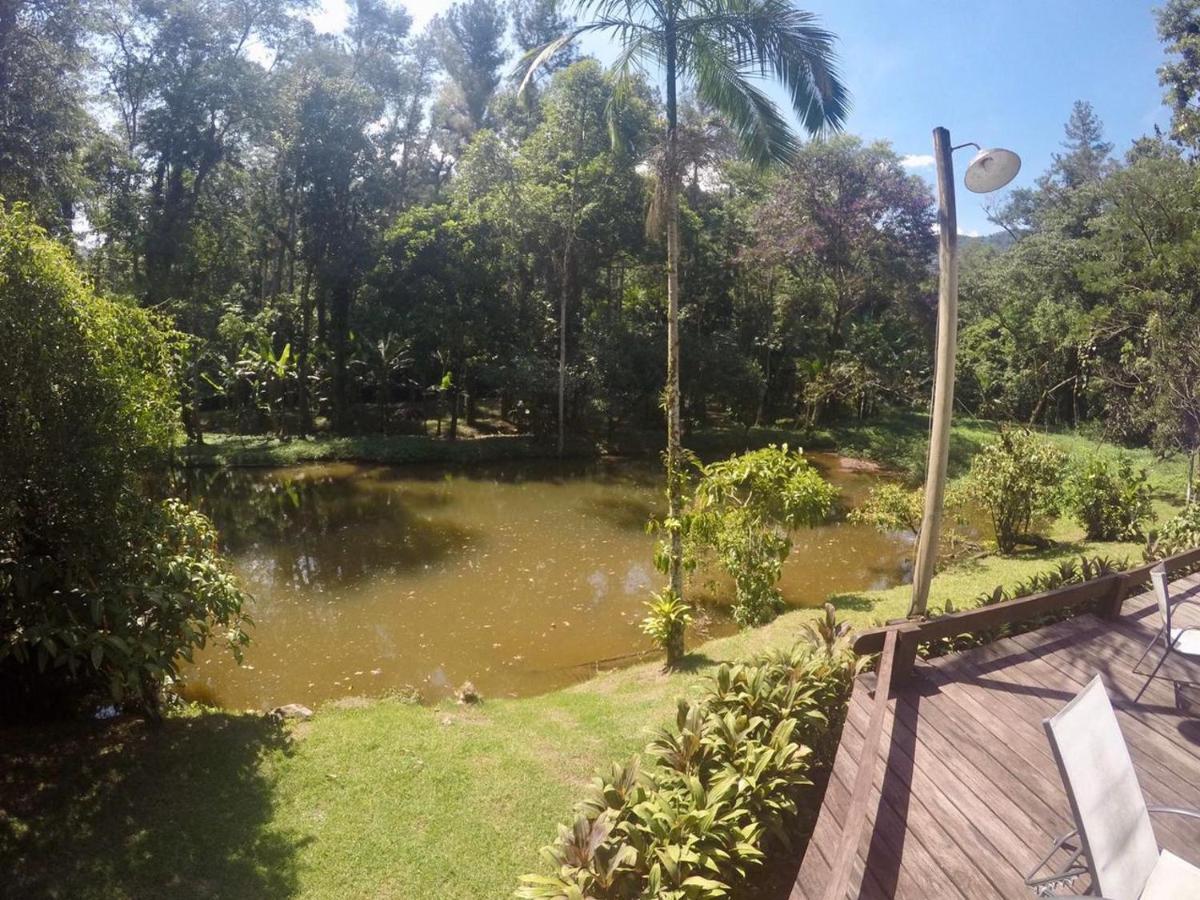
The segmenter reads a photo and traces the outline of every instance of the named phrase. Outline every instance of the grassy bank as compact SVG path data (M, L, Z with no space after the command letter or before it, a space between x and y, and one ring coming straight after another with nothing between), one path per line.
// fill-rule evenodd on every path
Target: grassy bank
M518 874L538 868L537 848L548 841L595 769L642 749L655 728L673 716L675 697L693 692L718 663L793 643L812 611L794 611L759 629L706 643L693 652L687 672L666 675L653 663L605 673L571 688L531 699L485 701L481 707L420 707L394 699L326 704L311 721L283 727L261 716L209 712L173 717L156 731L135 720L0 732L0 869L9 877L3 891L19 896L108 897L289 897L499 898L510 894ZM964 561L935 577L930 603L962 605L998 584L1011 584L1079 553L1139 559L1140 545L1086 543L1077 525L1059 520L1050 531L1056 547L1006 558L990 555ZM907 469L925 439L923 418L902 417L889 423L817 432L751 432L752 443L782 440L870 457ZM844 617L863 625L901 615L907 610L908 587L844 594L831 598ZM1137 462L1151 466L1157 513L1164 517L1180 504L1184 467L1137 450ZM961 423L953 436L953 471L960 473L994 427L986 423ZM259 448L265 463L359 457L298 455L319 450L292 444ZM1118 452L1069 433L1051 438L1073 454ZM737 449L738 434L710 432L701 450ZM372 449L367 438L353 444L320 443L320 452L337 453ZM219 461L248 460L231 452Z
M529 435L485 434L466 436L454 441L430 435L395 435L373 434L342 437L328 434L284 439L263 435L248 435L208 432L202 444L181 444L177 453L184 464L198 466L283 466L317 462L344 461L396 464L440 463L465 464L506 460L549 458L557 455L555 443ZM855 456L885 461L897 468L916 471L922 466L928 425L926 416L914 413L895 413L871 422L819 428L707 428L687 434L685 444L703 458L711 459L777 442L813 450L836 450ZM569 438L565 452L572 457L593 456L605 451L623 455L655 456L661 451L663 434L656 432L626 432L611 447L603 448L585 438ZM994 427L991 423L959 422L954 430L952 468L967 458Z
M368 435L344 437L324 436L283 440L268 436L207 433L203 444L180 446L178 453L183 464L197 466L284 466L305 463L337 461L373 462L396 465L433 463L468 464L506 460L547 458L555 455L555 447L528 435L489 435L452 440L416 435ZM571 455L590 455L593 451L590 445L573 442L569 448Z

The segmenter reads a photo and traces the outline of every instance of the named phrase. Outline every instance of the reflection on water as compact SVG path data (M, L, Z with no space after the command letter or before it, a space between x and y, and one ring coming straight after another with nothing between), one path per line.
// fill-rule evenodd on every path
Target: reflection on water
M582 465L529 463L447 470L338 463L271 470L237 469L189 472L187 488L216 523L230 558L253 596L253 640L241 670L222 652L203 652L185 675L191 695L230 707L264 707L293 702L310 704L348 695L376 695L410 686L436 697L471 679L485 696L534 694L585 678L598 662L625 658L650 648L638 627L647 593L661 582L652 564L654 538L645 533L645 520L661 506L657 471L649 465L610 462ZM841 522L797 534L781 585L789 603L812 606L834 591L883 587L901 580L910 549L903 539ZM841 470L832 456L813 458L841 489L845 505L854 505L877 476ZM727 633L733 626L717 615L709 633Z

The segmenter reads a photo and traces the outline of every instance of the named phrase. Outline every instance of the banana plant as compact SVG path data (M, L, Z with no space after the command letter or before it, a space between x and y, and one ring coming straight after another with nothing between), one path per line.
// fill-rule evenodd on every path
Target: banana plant
M377 414L380 431L384 433L388 432L388 420L387 409L394 381L397 375L412 367L411 342L390 332L372 343L364 341L363 350L369 379L375 395Z
M274 335L256 347L249 345L243 348L241 357L235 365L236 375L246 381L250 388L255 407L278 437L287 436L286 408L289 396L297 385L297 369L290 343L285 343L278 355L274 350Z

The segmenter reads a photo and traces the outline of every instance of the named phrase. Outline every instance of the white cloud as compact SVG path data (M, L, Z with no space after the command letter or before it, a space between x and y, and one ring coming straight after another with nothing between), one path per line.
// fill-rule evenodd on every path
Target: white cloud
M935 162L933 155L929 154L909 154L902 157L900 162L903 167L911 169L916 168L925 168L934 166Z
M348 23L350 10L345 0L322 0L315 10L310 11L309 18L318 33L335 34L341 34Z

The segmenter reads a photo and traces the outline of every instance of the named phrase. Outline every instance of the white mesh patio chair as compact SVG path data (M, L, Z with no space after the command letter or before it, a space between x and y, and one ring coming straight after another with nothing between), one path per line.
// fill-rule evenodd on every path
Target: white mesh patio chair
M1097 675L1065 708L1043 722L1069 801L1077 829L1060 839L1025 882L1037 893L1045 895L1083 875L1090 875L1092 895L1114 900L1181 900L1200 897L1200 868L1159 847L1151 822L1150 814L1180 815L1200 820L1200 812L1167 807L1147 807L1121 730L1103 683ZM1075 852L1071 859L1052 876L1036 877L1060 848Z
M1186 604L1200 607L1200 601L1193 597L1171 598L1167 571L1162 563L1151 569L1150 575L1162 623L1161 628L1143 653L1143 657L1161 636L1166 652L1176 652L1188 655L1200 656L1200 628L1193 626L1177 627L1173 621L1173 610Z

